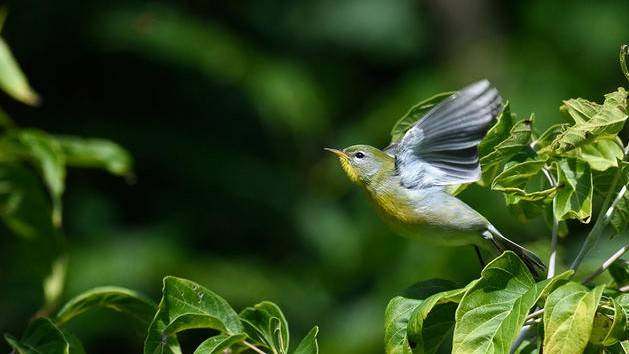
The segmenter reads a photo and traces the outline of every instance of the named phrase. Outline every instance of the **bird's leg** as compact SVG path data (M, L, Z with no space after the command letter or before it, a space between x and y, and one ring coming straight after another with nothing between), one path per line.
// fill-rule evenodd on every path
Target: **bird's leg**
M486 265L485 261L484 261L479 247L475 245L473 245L474 248L480 264L481 265L481 269L484 269Z

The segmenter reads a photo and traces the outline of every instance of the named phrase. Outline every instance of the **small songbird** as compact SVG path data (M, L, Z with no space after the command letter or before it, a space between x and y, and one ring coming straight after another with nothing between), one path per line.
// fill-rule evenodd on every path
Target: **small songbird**
M399 142L394 142L383 150L367 145L354 145L341 150L325 148L338 156L343 169L351 180L364 188L383 218L395 231L403 236L436 244L453 246L472 245L486 248L491 245L500 252L510 249L521 258L534 275L538 275L546 270L544 264L535 254L506 238L482 215L449 192L453 186L478 181L481 176L478 149L479 144L502 109L502 100L497 90L487 81L483 80L468 86L453 94L435 106L407 130Z

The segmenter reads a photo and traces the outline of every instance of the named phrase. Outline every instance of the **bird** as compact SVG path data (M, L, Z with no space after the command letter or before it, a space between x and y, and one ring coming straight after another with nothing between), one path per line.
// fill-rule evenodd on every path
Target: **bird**
M478 149L479 144L503 108L502 99L497 89L487 80L481 80L465 87L449 96L433 107L407 130L399 141L393 142L382 150L369 145L353 145L342 149L324 148L338 156L342 168L350 180L364 189L381 217L397 234L413 239L439 245L452 246L474 245L482 267L484 265L479 248L494 249L501 253L507 250L514 252L537 278L547 268L537 255L507 238L481 214L451 193L456 186L477 181L482 177Z

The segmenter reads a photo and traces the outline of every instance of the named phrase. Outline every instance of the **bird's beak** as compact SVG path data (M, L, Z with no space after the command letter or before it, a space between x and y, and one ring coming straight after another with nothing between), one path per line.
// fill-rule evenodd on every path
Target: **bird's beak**
M348 155L344 152L340 150L332 148L324 148L324 150L331 152L338 156L342 158L348 158Z

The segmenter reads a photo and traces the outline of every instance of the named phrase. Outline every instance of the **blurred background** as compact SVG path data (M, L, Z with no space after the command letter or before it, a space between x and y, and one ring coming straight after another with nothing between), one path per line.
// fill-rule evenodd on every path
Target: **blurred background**
M128 148L135 160L135 179L126 180L93 170L69 170L63 220L70 260L64 299L97 285L123 285L159 299L162 277L169 274L193 279L225 297L238 310L265 299L278 303L287 314L295 343L314 323L320 326L321 353L381 353L383 349L383 313L388 300L419 280L438 277L464 283L479 276L479 266L472 248L441 248L424 245L392 235L376 216L366 198L343 174L336 160L321 149L359 143L386 146L392 124L420 99L485 78L491 79L521 118L535 111L537 131L561 120L558 108L563 98L580 97L600 101L603 95L626 83L618 67L618 47L629 40L628 1L537 1L289 0L205 1L76 0L52 1L10 0L3 35L42 101L40 107L28 107L0 94L0 104L20 125L37 127L53 133L109 138ZM25 276L38 253L10 254L14 244L28 241L5 237L0 244L0 258L10 259L0 271L22 281L0 284L0 332L20 333L41 302L40 281ZM143 333L121 315L98 311L72 322L72 330L84 341L88 353L138 353L142 347ZM513 240L526 244L546 258L550 234L543 220L523 224L509 214L500 195L475 185L461 196ZM571 234L559 242L562 267L572 259L587 228L569 223ZM601 242L594 258L608 256L623 236ZM582 268L594 268L595 259Z

